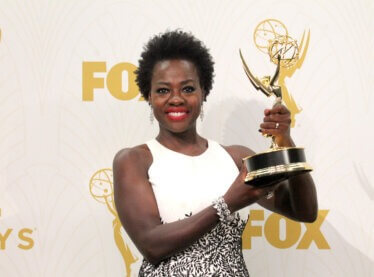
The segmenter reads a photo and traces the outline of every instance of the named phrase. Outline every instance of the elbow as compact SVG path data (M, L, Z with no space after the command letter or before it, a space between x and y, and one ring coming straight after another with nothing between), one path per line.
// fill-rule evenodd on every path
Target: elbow
M317 220L318 216L318 205L317 200L314 205L313 206L313 207L308 215L306 222L311 223L315 222Z
M302 219L300 220L307 223L312 223L316 221L318 214L316 211L315 213L311 213L307 215L304 215Z
M166 250L156 242L159 240L155 241L153 239L148 237L149 238L143 238L142 242L139 248L139 249L145 260L146 260L153 265L156 266L163 260L168 257L167 256L165 252Z
M310 223L311 223L315 222L318 216L318 207L316 206L309 210L302 212L304 213L299 214L298 219L303 222Z
M295 215L288 217L291 219L295 221L307 223L312 223L316 221L317 217L317 215L313 213L308 214L306 213L301 213L297 214L293 214Z
M141 250L143 251L141 251L144 258L146 260L154 266L157 266L160 262L166 258L160 252L153 248L149 247L144 247L146 248Z
M312 223L316 221L318 216L318 203L316 200L311 202L306 205L304 205L297 210L295 212L296 217L299 221L308 223Z

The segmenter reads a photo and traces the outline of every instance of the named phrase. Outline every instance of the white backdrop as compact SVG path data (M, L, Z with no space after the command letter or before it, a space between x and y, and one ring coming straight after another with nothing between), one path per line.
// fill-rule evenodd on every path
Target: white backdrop
M266 150L268 142L257 133L264 108L271 105L271 101L252 88L242 69L237 49L242 48L249 65L257 75L271 74L274 70L267 57L254 46L252 38L253 30L260 21L270 18L280 19L294 38L300 40L304 30L310 30L310 43L304 63L286 83L296 102L304 110L296 116L296 126L291 130L297 145L305 146L308 159L315 169L313 175L317 187L320 210L327 210L328 214L316 232L326 240L330 249L322 249L313 241L307 249L296 249L307 230L304 224L296 243L285 249L276 248L265 235L266 222L271 214L265 211L264 221L251 221L263 234L258 237L243 236L244 244L251 240L251 249L243 250L251 276L374 276L374 201L373 148L374 133L372 129L374 98L372 93L374 64L373 31L374 2L369 0L293 1L238 1L140 1L88 0L42 1L0 0L0 276L125 276L128 271L135 277L141 261L141 256L123 230L118 226L108 198L93 198L95 188L111 190L107 183L100 184L97 177L106 178L110 170L94 175L99 170L111 167L113 156L119 149L139 144L155 136L158 127L149 123L149 107L136 95L132 99L120 100L112 96L106 83L111 67L124 62L136 65L143 45L153 34L177 28L192 32L210 48L216 64L215 86L205 105L205 120L197 126L202 134L223 144L243 144L257 151ZM105 72L96 72L92 76L105 80L103 88L93 88L93 101L83 101L83 62L100 62L106 66ZM130 74L123 75L122 90L134 90ZM286 223L280 220L279 240L287 240ZM130 264L129 253L139 260ZM113 85L122 78L114 74ZM256 204L251 210L262 210Z

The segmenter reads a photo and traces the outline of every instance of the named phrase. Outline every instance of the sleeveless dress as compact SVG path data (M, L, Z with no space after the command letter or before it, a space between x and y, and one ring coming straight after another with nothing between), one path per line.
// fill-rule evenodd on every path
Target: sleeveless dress
M170 150L154 139L146 143L153 157L153 162L148 171L150 181L156 198L161 220L163 224L183 219L196 213L211 205L213 201L224 194L236 178L239 172L234 161L224 148L215 141L208 140L208 149L199 156L189 156ZM229 223L220 223L190 246L176 254L162 261L156 267L144 259L139 272L139 277L198 276L249 276L242 254L242 233L245 227L248 216L248 208L236 212L234 220Z

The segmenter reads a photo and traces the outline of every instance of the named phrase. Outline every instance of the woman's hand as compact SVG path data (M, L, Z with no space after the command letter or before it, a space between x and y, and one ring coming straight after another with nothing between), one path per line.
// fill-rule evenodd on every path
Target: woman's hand
M290 178L288 181L279 184L274 190L274 196L270 200L263 197L257 203L270 210L288 217L294 220L309 222L313 222L316 218L318 210L318 205L315 186L311 176L307 173ZM265 115L260 131L264 134L273 136L276 144L281 147L294 147L295 145L290 135L291 116L290 112L281 102L277 102L271 109L265 109L264 114Z
M260 126L262 134L266 135L273 136L277 145L282 147L294 146L290 134L291 116L290 112L284 105L278 102L270 109L265 109L263 122Z
M244 181L247 174L247 170L243 162L242 166L238 175L236 179L230 187L223 197L231 212L234 212L239 210L258 201L258 200L262 198L266 195L275 190L278 184L261 188L246 184Z

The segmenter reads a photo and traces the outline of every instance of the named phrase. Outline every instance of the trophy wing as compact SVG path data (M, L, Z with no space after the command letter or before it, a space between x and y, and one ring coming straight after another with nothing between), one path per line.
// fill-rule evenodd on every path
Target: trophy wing
M242 54L241 50L239 49L240 58L241 58L243 65L244 70L248 78L252 84L256 89L262 91L267 97L271 96L272 92L261 83L261 81L256 78L252 73L248 67L246 63Z
M291 77L297 69L301 68L302 65L304 61L308 50L310 39L310 30L308 30L306 37L305 39L305 30L303 33L300 44L299 49L300 56L296 64L292 67L287 70L285 70L286 75L289 77Z

